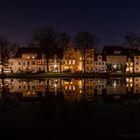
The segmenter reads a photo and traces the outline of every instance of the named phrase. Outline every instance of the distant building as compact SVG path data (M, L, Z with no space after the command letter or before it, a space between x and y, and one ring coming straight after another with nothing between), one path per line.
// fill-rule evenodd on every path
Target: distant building
M106 58L105 54L95 54L95 62L94 60L95 66L95 72L106 72L107 67L106 64Z
M94 48L87 48L86 50L85 59L84 57L85 61L85 72L91 73L89 72L94 72Z
M40 50L37 48L18 48L17 52L16 53L15 57L9 59L10 67L11 65L11 70L13 73L20 72L30 72L34 73L39 72L45 72L47 71L46 66L46 61L45 54Z
M79 71L83 72L84 70L84 60L85 62L85 72L93 72L94 70L94 48L87 48L85 51L85 59L84 57L83 50L75 48L73 44L72 43L68 45L67 48L68 49L65 49L63 56L63 71L77 72L81 72Z
M113 71L120 71L124 72L125 70L127 59L127 54L125 50L122 46L105 46L103 49L103 54L106 55L106 59L107 67L108 69L110 66L110 70Z
M49 68L48 72L61 72L62 70L63 56L63 49L59 48L53 48L46 50L46 56L48 57L46 57L48 60L48 70Z
M63 71L66 71L73 72L77 71L77 52L72 43L70 43L64 51L63 54L63 67L62 65L63 69L62 67Z

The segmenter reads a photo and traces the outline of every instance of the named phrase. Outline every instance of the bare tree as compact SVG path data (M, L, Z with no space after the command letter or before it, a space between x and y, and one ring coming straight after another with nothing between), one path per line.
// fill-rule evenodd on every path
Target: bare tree
M131 49L138 48L140 45L140 37L138 36L133 32L130 32L126 34L124 38L125 40L125 45L126 47Z
M65 50L71 39L70 35L69 35L65 32L61 32L58 34L57 41L57 45L60 49L61 47L62 52L62 54ZM60 58L60 73L62 70L61 71L62 63L61 59Z
M85 68L86 54L86 50L89 48L95 48L97 45L98 41L97 37L93 34L89 32L77 32L76 36L75 37L75 42L77 46L80 50L82 54L83 58L84 74L85 72Z
M48 27L37 29L34 30L32 40L30 44L30 46L33 46L38 47L43 50L46 54L47 64L47 73L49 70L48 64L49 62L49 57L52 52L52 49L55 50L55 48L61 48L62 50L63 51L65 47L68 43L70 41L70 37L67 33L63 32L59 32L52 27L50 27L52 26ZM60 68L61 66L61 61L60 63Z
M4 68L5 66L8 62L8 58L9 58L12 51L14 51L15 46L10 44L10 43L6 37L2 36L0 36L0 59L1 67L2 81L2 93L5 93L4 78Z

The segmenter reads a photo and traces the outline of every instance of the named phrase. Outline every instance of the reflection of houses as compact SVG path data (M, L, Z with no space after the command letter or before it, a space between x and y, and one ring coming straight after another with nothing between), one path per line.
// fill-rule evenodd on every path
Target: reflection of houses
M46 65L45 55L43 53L42 54L38 48L18 48L17 52L14 58L9 59L9 62L11 66L12 72L19 72L23 71L30 72L40 72L38 71L46 72L46 67L45 63Z
M104 54L95 54L95 72L102 72L100 71L106 72L106 58Z
M134 91L134 94L138 94L139 93L140 95L140 77L135 77L134 79L133 77L134 84L133 82L134 86L133 84Z
M133 92L133 82L134 82L132 77L128 78L126 78L126 82L127 92L129 93Z
M85 94L84 92L86 99L86 100L91 101L89 100L94 100L94 79L85 79L85 88L84 86L85 90Z
M125 84L125 80L123 79L111 79L113 80L109 80L107 86L106 90L106 94L103 94L103 98L105 102L108 102L121 101L127 96L127 89Z
M53 92L56 96L58 92L62 91L61 86L61 79L47 79L48 81L49 86L48 87L49 92L51 92L52 93Z
M109 83L107 86L106 94L126 94L127 91L124 79L113 79L107 83Z
M100 95L102 95L105 90L106 92L107 80L105 79L95 79L95 94Z
M106 55L106 62L108 66L108 68L110 64L110 69L111 71L115 71L119 70L124 72L125 70L127 59L127 57L126 52L124 48L120 46L105 46L103 50L103 54Z
M36 97L45 95L45 81L43 80L21 80L13 79L12 83L11 81L12 87L10 88L10 92L19 94L19 96L26 97Z
M65 80L63 81L64 97L66 101L71 102L75 102L81 100L83 93L83 80L80 80L72 79L70 80Z

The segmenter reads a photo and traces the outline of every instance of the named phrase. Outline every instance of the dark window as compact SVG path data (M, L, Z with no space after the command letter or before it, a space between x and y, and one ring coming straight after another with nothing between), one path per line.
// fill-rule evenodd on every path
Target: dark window
M35 61L32 61L32 65L35 65Z

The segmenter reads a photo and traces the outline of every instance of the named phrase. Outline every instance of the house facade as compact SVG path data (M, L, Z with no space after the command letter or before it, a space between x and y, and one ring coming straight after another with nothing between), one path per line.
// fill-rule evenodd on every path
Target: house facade
M15 73L20 72L30 72L34 73L39 72L47 72L46 63L45 54L41 53L39 49L35 48L18 48L17 52L14 58L10 58L9 61L10 66L11 70L11 72Z
M106 64L106 58L104 54L95 54L95 72L106 72L107 67Z
M127 55L125 49L121 46L105 46L103 50L103 54L106 55L106 59L107 69L110 69L108 70L114 72L118 71L125 72L127 60Z

